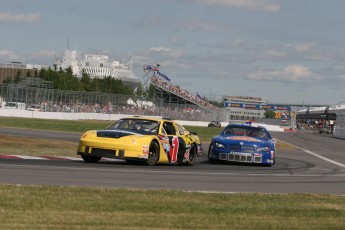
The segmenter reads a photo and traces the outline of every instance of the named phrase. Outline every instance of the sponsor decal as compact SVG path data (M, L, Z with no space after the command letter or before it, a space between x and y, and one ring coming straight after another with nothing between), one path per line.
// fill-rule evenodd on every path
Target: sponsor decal
M231 107L241 107L241 104L233 103L232 102Z
M160 140L160 144L161 143L164 150L167 156L168 157L169 157L170 147L169 138L165 136L159 135L158 136Z
M179 141L177 136L173 136L171 142L169 154L170 158L170 161L173 163L177 161L177 156L179 148Z
M148 156L149 154L149 147L147 145L143 145L143 156Z
M231 151L230 154L235 155L249 156L253 154L250 153L236 152Z
M262 105L262 109L273 109L273 106L269 105Z
M247 141L257 142L259 140L257 139L252 137L244 136L232 136L225 138L231 140Z
M273 151L271 151L271 155L272 163L275 157L275 152Z
M189 161L190 153L191 146L189 145L187 146L186 147L186 151L184 155L184 158L188 161Z

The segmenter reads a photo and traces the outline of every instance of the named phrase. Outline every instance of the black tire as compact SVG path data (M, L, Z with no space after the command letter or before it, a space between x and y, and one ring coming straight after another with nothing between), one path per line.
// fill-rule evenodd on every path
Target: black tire
M193 144L190 151L189 160L187 163L187 165L192 166L194 165L197 157L197 149L196 145Z
M211 155L211 149L212 143L211 143L208 150L208 161L213 164L218 162L216 161L218 160L212 159L210 155Z
M90 163L95 163L99 162L102 157L101 157L86 155L82 154L84 155L81 155L82 158L85 162Z
M149 153L148 158L146 162L148 165L153 166L158 162L160 153L160 149L158 144L156 143L158 142L152 141L149 148Z
M179 165L184 165L193 166L195 163L197 156L197 149L196 145L192 144L189 155L189 159L186 159L189 161L185 162L181 162L183 161L178 162Z

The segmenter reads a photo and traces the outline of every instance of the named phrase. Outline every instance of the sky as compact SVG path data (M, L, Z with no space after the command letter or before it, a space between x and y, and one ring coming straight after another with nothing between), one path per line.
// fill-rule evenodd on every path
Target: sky
M75 49L81 54L89 53L105 54L114 59L125 61L132 60L134 72L140 80L144 77L143 65L160 64L160 72L171 78L171 84L179 86L193 93L217 100L224 95L261 97L269 103L314 104L325 104L329 105L345 103L345 0L149 0L0 0L0 63L19 61L27 64L52 65L55 59L62 56L66 48Z

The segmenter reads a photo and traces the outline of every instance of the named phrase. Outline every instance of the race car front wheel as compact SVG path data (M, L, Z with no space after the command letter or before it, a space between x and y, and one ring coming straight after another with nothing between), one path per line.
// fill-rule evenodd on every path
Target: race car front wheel
M93 156L82 154L81 156L84 161L90 163L98 163L96 162L100 161L101 157Z
M151 166L155 165L158 162L159 158L159 147L157 143L158 142L152 141L149 148L149 155L147 160L147 164Z
M217 160L213 158L212 159L212 154L213 148L212 147L213 143L211 143L208 150L208 159L209 163L217 163Z

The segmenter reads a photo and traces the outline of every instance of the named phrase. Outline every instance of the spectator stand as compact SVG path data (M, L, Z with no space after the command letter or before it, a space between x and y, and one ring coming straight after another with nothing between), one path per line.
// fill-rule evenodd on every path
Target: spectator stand
M215 107L207 101L202 98L198 95L193 95L187 90L183 89L170 83L171 79L167 76L159 71L160 64L153 65L144 65L144 69L145 73L144 77L144 88L148 88L149 84L151 84L155 87L154 98L154 104L161 108L166 107L172 110L183 110L187 112L203 111L204 112L210 113L214 112Z

